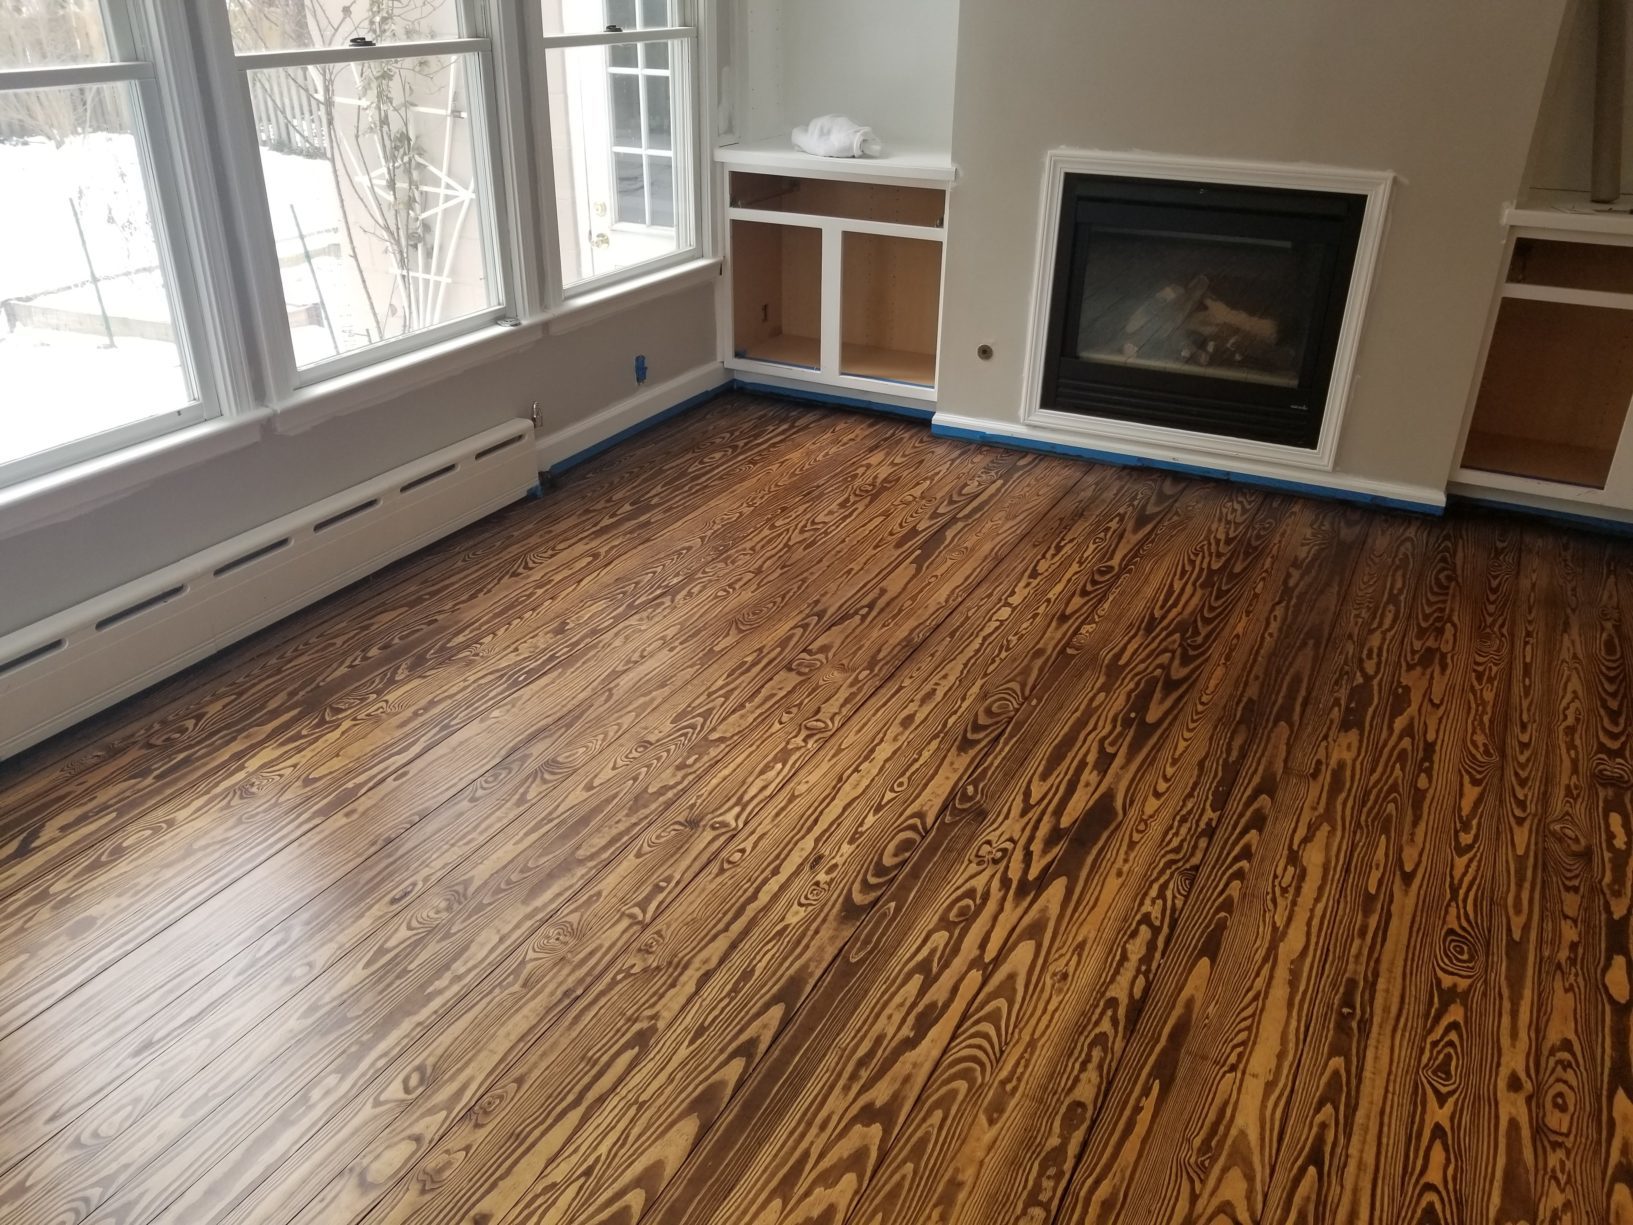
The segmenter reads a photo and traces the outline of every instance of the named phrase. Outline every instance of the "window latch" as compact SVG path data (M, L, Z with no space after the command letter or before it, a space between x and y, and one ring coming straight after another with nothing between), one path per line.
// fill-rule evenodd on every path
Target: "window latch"
M375 47L377 43L373 40L363 36L353 36L348 41L348 45L354 47Z
M604 32L613 33L621 33L625 32L623 27L615 24L610 24L605 27Z

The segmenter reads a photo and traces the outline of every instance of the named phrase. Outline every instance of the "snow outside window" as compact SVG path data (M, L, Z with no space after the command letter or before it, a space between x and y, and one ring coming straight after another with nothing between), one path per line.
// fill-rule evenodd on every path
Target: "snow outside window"
M489 87L493 72L491 43L474 29L483 6L445 0L227 0L236 59L248 94L265 204L248 219L258 232L263 273L275 307L268 313L285 324L296 386L328 377L490 322L505 312L507 293L498 229Z
M178 302L179 256L186 237L167 224L161 188L168 185L155 150L163 141L153 62L145 58L119 0L0 0L0 486L157 435L208 416L200 370L192 357L186 313Z

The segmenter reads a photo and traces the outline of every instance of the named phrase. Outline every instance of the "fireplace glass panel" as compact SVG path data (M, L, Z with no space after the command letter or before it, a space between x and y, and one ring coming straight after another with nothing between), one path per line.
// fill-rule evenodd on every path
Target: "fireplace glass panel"
M1336 193L1069 174L1062 202L1041 406L1052 411L1312 449L1319 443L1366 203L1365 197Z
M1323 287L1320 250L1290 241L1139 230L1096 226L1089 234L1082 284L1076 356L1087 362L1292 388L1299 386Z

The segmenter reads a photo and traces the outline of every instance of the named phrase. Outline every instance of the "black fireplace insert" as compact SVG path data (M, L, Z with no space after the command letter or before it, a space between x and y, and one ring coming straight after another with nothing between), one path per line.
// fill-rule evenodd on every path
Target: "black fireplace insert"
M1305 448L1317 446L1366 205L1365 196L1076 174L1068 176L1062 210L1042 403L1044 408Z

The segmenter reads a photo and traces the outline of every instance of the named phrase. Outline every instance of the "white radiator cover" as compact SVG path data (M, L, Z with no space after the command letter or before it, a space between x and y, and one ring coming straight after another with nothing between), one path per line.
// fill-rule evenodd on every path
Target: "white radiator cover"
M527 495L539 483L533 425L516 419L246 533L0 639L0 759L4 759L439 538Z

